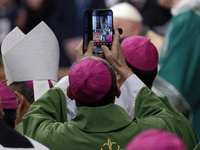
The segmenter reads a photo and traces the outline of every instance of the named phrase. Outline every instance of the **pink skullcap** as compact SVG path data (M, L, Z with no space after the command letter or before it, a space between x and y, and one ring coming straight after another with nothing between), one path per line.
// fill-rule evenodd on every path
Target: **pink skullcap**
M145 71L152 71L157 68L158 62L158 52L156 48L151 42L151 41L146 38L142 36L133 36L131 37L126 38L122 41L121 45L123 49L124 56L127 62L134 67L140 70Z
M125 150L186 150L186 148L182 140L177 136L173 134L163 130L152 129L143 132L139 134L134 138L131 141L127 146Z
M82 102L86 103L90 103L99 101L100 99L104 97L109 90L110 89L112 80L111 79L111 75L109 70L103 63L99 61L94 59L88 58L89 59L84 59L76 63L71 69L69 75L69 82L72 94L76 97L76 99Z
M25 83L32 89L34 89L33 85L33 81L26 81ZM48 79L49 87L52 88L53 86L53 85L51 81L49 80Z
M2 82L0 82L0 95L3 109L16 109L18 108L18 104L17 103L16 98L10 87Z
M112 35L107 35L106 38L107 42L110 42L111 44L112 40Z

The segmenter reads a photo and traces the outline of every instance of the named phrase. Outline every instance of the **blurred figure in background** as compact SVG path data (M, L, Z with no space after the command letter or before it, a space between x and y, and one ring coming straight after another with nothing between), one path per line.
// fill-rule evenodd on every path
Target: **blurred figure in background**
M145 25L143 23L143 19L139 11L133 6L127 2L123 2L115 5L110 8L113 12L113 17L114 25L118 28L122 28L123 32L124 33L120 36L123 37L125 37L137 35L144 36L151 40L151 42L155 45L158 50L159 51L161 47L163 39L163 37L157 34L150 29Z
M5 37L15 25L15 19L17 14L18 4L17 5L16 0L0 0L0 46L2 42Z
M176 88L184 97L191 107L193 112L193 119L192 123L200 139L200 122L199 118L200 114L200 94L199 90L200 80L200 72L199 68L200 60L200 27L199 29L200 21L200 0L159 0L160 5L166 8L171 8L171 12L173 16L168 26L167 30L165 34L164 41L160 54L158 75L162 77Z
M122 2L124 3L119 3L115 5L110 8L113 12L113 17L114 25L118 28L122 28L123 32L121 35L121 37L126 37L135 35L139 35L142 31L143 25L142 23L143 19L139 11L134 7L128 3L126 2Z
M158 0L129 0L131 4L137 8L141 14L143 19L143 24L147 26L152 30L160 35L164 35L166 28L171 17L170 9L166 8L163 7L158 4Z
M55 2L55 0L22 0L21 3L20 7L18 11L18 16L16 19L16 26L18 26L25 34L32 30L32 29L42 21L43 21L49 25L50 23L51 16L54 10Z
M83 37L83 27L84 9L100 9L106 8L104 0L92 1L94 0L58 0L57 3L56 9L53 20L54 20L53 28L52 28L58 39L60 43L61 52L60 59L60 67L69 67L75 60L75 51L74 51L79 44L81 40Z

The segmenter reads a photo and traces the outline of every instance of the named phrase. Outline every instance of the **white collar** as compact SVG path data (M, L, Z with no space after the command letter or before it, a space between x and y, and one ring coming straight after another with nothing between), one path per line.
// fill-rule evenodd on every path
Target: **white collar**
M171 10L171 14L174 16L176 16L188 10L192 9L198 5L200 6L200 0L179 0L181 1L177 3Z

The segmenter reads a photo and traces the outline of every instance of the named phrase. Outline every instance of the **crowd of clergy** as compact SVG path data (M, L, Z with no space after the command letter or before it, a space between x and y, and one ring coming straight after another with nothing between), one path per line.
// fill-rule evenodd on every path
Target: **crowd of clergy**
M100 46L104 54L94 54L94 41L89 42L86 52L83 52L83 40L72 50L75 59L67 74L59 78L60 47L58 39L50 27L43 20L29 32L25 33L17 26L6 35L1 45L1 55L6 79L0 82L0 150L23 150L27 149L32 150L99 150L193 150L200 150L199 140L200 136L200 94L199 90L200 80L200 72L198 68L200 63L200 46L199 42L200 36L200 0L158 0L159 5L171 10L172 17L168 23L164 36L157 33L143 23L143 19L140 13L134 6L127 2L118 3L109 8L113 11L114 33L112 40L112 48L110 49L105 45ZM123 32L119 33L119 27Z

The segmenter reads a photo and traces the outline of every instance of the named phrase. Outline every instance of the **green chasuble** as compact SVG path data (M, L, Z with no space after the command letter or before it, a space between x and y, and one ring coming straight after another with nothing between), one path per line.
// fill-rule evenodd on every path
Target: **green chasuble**
M132 138L143 131L151 128L164 129L179 136L179 137L183 139L189 150L192 150L198 142L197 137L188 121L173 107L169 103L166 98L159 98L150 90L146 87L141 88L137 95L135 109L135 115L136 117L133 121L126 111L122 108L114 104L98 107L77 107L77 115L69 122L67 122L66 113L66 103L65 96L62 90L59 88L54 87L48 91L38 100L32 104L27 114L23 118L23 133L45 145L52 150L106 150L116 150L125 149L125 147ZM18 130L22 124L17 125L17 130Z
M196 147L195 146L194 150L200 150L200 143L198 143Z
M175 87L185 98L190 105L193 110L193 125L200 139L200 118L199 120L200 112L200 7L193 9L180 14L177 16L173 17L169 24L164 38L164 42L160 54L158 75L165 79Z

